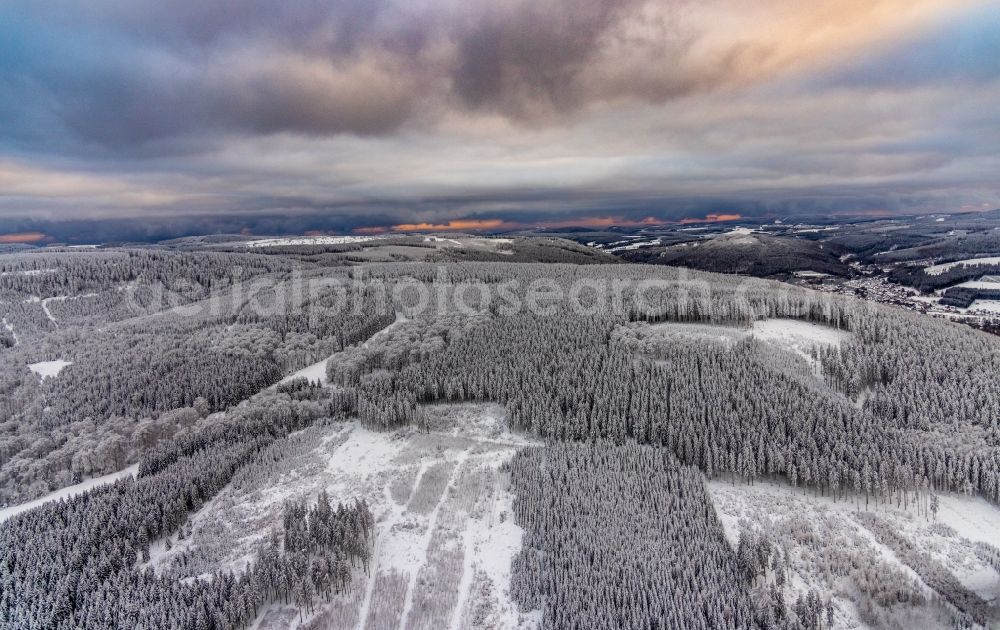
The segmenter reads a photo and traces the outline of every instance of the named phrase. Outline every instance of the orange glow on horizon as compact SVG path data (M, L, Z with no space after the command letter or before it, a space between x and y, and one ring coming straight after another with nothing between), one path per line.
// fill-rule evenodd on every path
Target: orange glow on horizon
M0 234L0 244L12 244L33 243L46 239L47 235L40 232L26 232L24 233L16 233Z
M379 235L391 232L401 233L435 231L483 231L501 229L534 228L571 228L575 227L590 228L641 227L662 225L668 222L653 216L635 219L618 216L589 216L528 222L512 221L497 218L489 219L456 219L438 223L424 222L417 223L397 224L390 226L365 226L354 228L351 232L361 235ZM710 213L703 217L692 217L681 219L679 224L690 224L735 221L744 218L739 213Z

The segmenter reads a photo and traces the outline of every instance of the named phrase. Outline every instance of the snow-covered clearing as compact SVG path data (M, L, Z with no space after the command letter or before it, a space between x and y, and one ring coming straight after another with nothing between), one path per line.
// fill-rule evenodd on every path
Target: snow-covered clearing
M966 309L960 309L965 313L977 313L1000 314L1000 300L977 300Z
M1000 283L993 280L987 280L985 276L979 280L969 281L955 285L956 287L991 290L1000 290ZM989 278L994 278L994 276L990 276Z
M310 382L318 382L325 385L328 381L326 370L326 365L330 358L336 355L331 356L299 370L287 376L279 381L279 384L283 384L297 378L305 378Z
M424 406L429 433L411 428L377 433L352 422L312 427L289 437L278 460L252 466L238 473L230 485L191 519L190 534L154 556L151 565L160 573L183 579L206 574L215 569L242 571L256 555L258 545L281 527L281 508L286 500L314 501L319 490L326 489L334 501L366 500L376 518L376 537L369 575L358 569L350 592L319 608L305 626L316 628L536 628L541 615L519 613L510 596L510 561L520 549L523 532L512 520L510 482L500 468L520 447L534 442L507 430L503 407L491 404L445 404ZM296 610L272 605L258 617L259 628L289 628L300 624Z
M735 547L741 529L768 533L789 551L790 578L785 593L787 602L812 588L822 593L832 593L836 609L833 628L860 628L893 625L924 628L947 627L951 608L932 603L933 590L889 548L879 543L873 534L855 515L866 510L864 494L836 500L781 482L757 481L754 485L717 479L705 482L728 538ZM974 541L1000 543L1000 509L980 499L942 494L936 522L926 509L928 498L916 502L912 495L907 509L893 504L879 504L872 497L867 510L888 521L895 530L950 571L966 587L1000 610L1000 574L976 556ZM908 580L922 592L927 603L917 606L895 605L885 609L873 604L872 586L861 585L866 575L876 575L887 584L900 584ZM846 559L859 573L846 575L831 574L826 568L831 561Z
M50 273L54 273L57 269L34 269L30 270L22 270L14 271L0 272L0 277L13 276L35 276Z
M816 350L823 348L839 346L850 334L829 326L795 319L776 318L755 321L749 329L715 324L667 322L652 324L636 323L617 329L616 334L640 352L654 354L657 345L685 340L708 341L730 345L748 337L753 337L778 349L792 354L804 360L818 377L821 372Z
M43 379L51 377L57 377L62 370L74 362L61 359L55 360L43 361L27 365L29 369Z
M927 267L924 270L925 274L930 275L939 275L952 269L959 266L968 266L995 265L1000 264L1000 257L981 257L940 264Z
M88 479L78 484L59 489L32 501L0 509L0 523L20 513L40 506L48 502L63 499L67 499L102 485L111 483L125 477L134 477L138 470L138 463L123 470L99 477Z
M610 252L627 251L632 251L644 247L660 245L662 243L661 239L657 238L649 241L635 242L625 245L608 248L610 249L606 250Z
M501 254L513 254L514 252L508 246L513 243L513 239L505 238L472 237L466 236L460 236L452 238L434 235L428 235L423 238L424 243L433 243L437 249L446 248L468 248L479 249Z
M250 248L302 245L331 245L350 244L370 241L385 238L382 236L374 235L362 236L353 235L349 236L311 236L257 239L244 242L243 245Z
M450 243L457 247L463 247L463 244L459 241L451 238L447 238L432 235L428 236L425 236L423 240L425 242L442 243Z
M755 321L750 332L753 337L799 356L807 362L818 377L822 371L815 350L826 347L837 347L850 335L844 331L828 326L799 320L778 318Z

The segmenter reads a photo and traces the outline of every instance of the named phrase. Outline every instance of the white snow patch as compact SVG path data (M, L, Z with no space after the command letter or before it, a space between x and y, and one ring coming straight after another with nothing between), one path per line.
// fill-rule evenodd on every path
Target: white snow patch
M939 510L937 516L937 520L953 528L960 535L972 541L985 542L1000 548L1000 509L980 497L966 497L955 495L939 495Z
M967 281L954 286L958 287L975 289L996 290L1000 290L1000 282L981 279L979 280Z
M976 300L965 312L975 312L996 314L1000 314L1000 300Z
M464 247L463 243L455 239L436 236L431 235L423 237L424 242L445 243L450 243L457 247Z
M138 470L138 463L123 470L99 477L85 480L78 484L60 489L32 501L0 509L0 523L18 514L40 506L51 501L71 498L84 492L126 477L134 477Z
M279 381L279 385L285 383L297 378L305 377L310 382L318 382L322 384L327 384L328 382L326 371L326 365L330 358L329 357L299 370L285 377Z
M849 333L829 326L796 319L775 318L755 321L749 329L732 326L704 323L694 323L664 322L653 324L636 323L619 329L619 334L633 344L633 348L640 352L652 352L657 345L680 339L693 339L716 342L729 345L751 336L774 347L799 356L807 362L819 377L820 364L814 353L819 348L837 346L845 339L849 337Z
M947 263L930 266L924 269L925 274L930 275L939 275L953 268L964 265L969 266L994 265L1000 264L1000 257L983 257L979 258L968 259Z
M624 251L633 251L643 247L656 246L661 244L661 239L657 238L652 240L635 242L626 245L609 248L607 251L611 252Z
M57 377L62 370L74 362L61 359L44 361L28 364L28 368L43 379L51 377Z
M14 271L0 272L0 277L13 276L34 276L51 273L55 273L56 269L34 269L30 270L22 270Z
M828 326L795 319L776 318L754 321L752 328L752 335L766 341L775 341L792 345L797 347L801 345L811 345L834 346L838 345L848 336L847 332Z
M839 347L840 343L848 337L848 333L829 326L793 319L776 318L754 321L751 331L751 335L802 357L813 369L816 374L820 374L820 363L814 354L815 350L824 347Z
M400 452L406 444L405 440L394 439L394 434L387 432L376 432L359 425L351 429L349 439L336 450L329 460L327 467L328 472L366 477L386 468L392 468L391 462Z
M312 236L277 238L258 239L244 242L243 245L249 248L302 245L328 245L351 244L375 240L386 237L377 235L363 236L353 236Z

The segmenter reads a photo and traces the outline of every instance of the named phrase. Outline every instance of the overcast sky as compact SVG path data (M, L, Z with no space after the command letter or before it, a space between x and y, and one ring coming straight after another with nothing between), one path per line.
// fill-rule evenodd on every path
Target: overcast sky
M361 231L658 221L710 216L951 211L1000 207L1000 0L288 0L6 0L0 4L0 233L51 232L51 222L84 227L86 219L138 219L157 235L182 224L208 230L284 231L295 225ZM282 223L289 214L308 220Z

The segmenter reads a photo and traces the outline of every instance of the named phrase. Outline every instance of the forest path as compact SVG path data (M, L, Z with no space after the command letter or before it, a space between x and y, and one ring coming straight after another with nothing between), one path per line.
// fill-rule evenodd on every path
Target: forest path
M49 303L55 301L62 301L82 298L97 297L98 293L86 293L84 294L69 296L58 296L42 299L40 304L43 311L49 320L54 326L59 327L59 323L49 309Z
M390 510L389 514L379 525L377 529L370 570L366 580L365 595L359 612L356 630L365 630L371 607L371 603L380 566L381 552L387 537L406 512L406 505L397 503L391 494L391 481L384 485L382 491L386 502ZM409 497L414 493L431 462L426 461L421 463L420 468L409 491Z
M441 509L460 474L460 471L470 454L471 448L460 453L450 473L448 481L432 511L429 516L427 526L420 543L422 550L421 561L411 569L402 612L400 618L399 630L405 630L408 626L408 619L412 608L413 600L417 579L421 569L427 564L427 557L433 535L436 528ZM415 485L414 494L417 487Z
M78 484L56 490L35 500L0 509L0 523L20 513L40 506L51 501L67 499L106 484L112 483L122 478L136 476L138 469L138 464L133 464L125 469L99 477L85 480Z
M270 390L281 384L288 382L296 378L304 377L311 382L318 382L324 386L329 384L326 367L329 361L334 359L345 350L340 350L321 360L284 377L274 385L269 386L266 390ZM370 337L361 343L361 347L366 347L371 342L379 337L389 333L392 329L409 320L397 312L395 320L384 328L377 331Z

